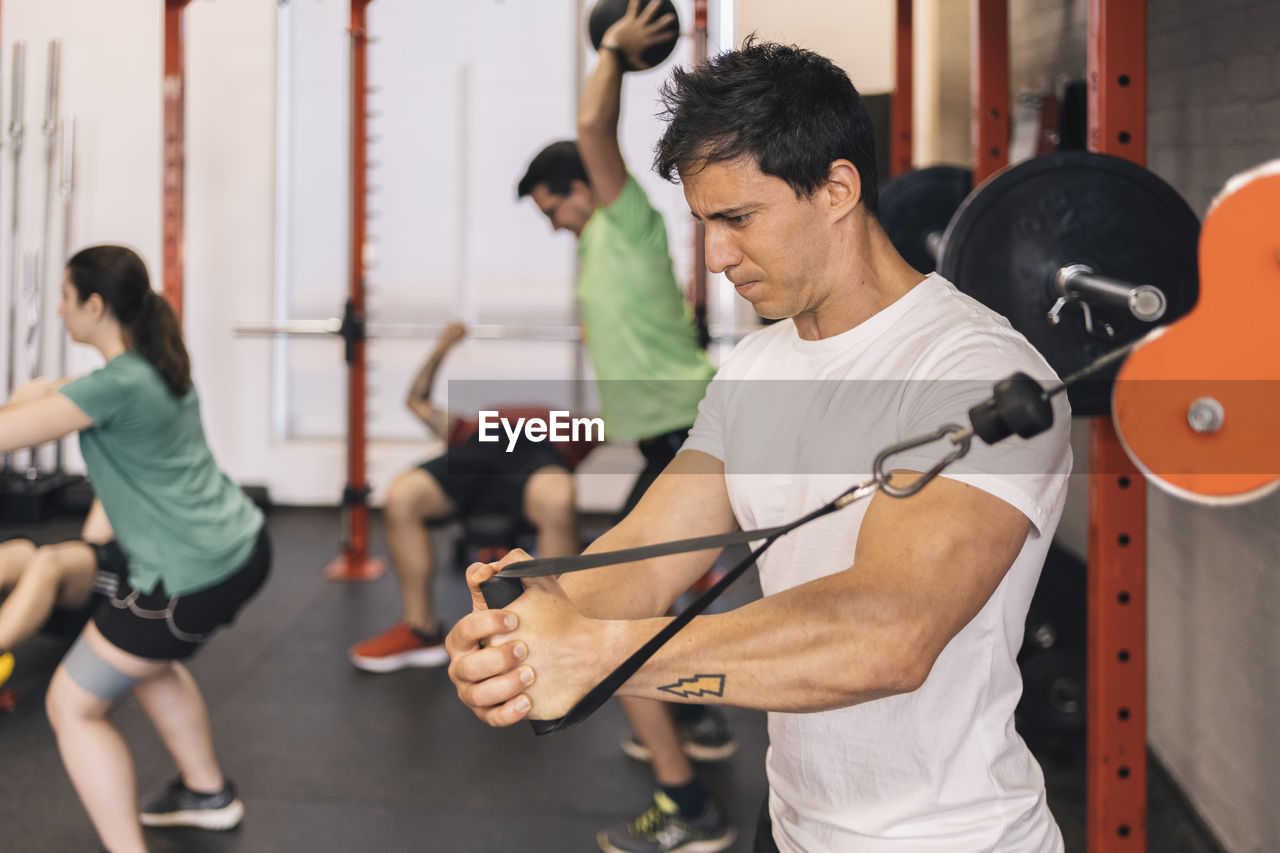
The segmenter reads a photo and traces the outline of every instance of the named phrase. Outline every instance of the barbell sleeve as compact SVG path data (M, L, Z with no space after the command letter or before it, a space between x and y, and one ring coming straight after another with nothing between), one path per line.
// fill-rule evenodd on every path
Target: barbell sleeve
M1165 295L1157 286L1143 284L1135 284L1095 273L1091 267L1083 264L1072 264L1059 269L1055 277L1055 282L1061 295L1069 299L1076 299L1091 304L1103 304L1127 309L1134 318L1144 322L1155 322L1165 315L1168 305Z

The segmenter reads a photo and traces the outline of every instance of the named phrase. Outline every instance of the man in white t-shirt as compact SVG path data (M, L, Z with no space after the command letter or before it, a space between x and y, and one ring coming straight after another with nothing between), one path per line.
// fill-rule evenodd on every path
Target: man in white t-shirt
M981 445L909 499L879 494L783 536L758 562L764 598L726 613L699 616L654 655L618 692L672 700L682 679L700 679L701 700L769 710L768 800L755 850L803 851L1060 853L1062 838L1047 807L1042 773L1012 724L1021 685L1015 660L1029 603L1062 508L1070 462L1067 406L1059 394L1053 430L1033 439ZM847 76L826 59L800 48L750 42L691 71L677 70L663 91L669 126L657 149L656 169L667 178L679 173L692 214L705 224L707 267L726 276L762 317L783 321L745 338L712 381L688 442L630 515L589 549L603 551L792 521L869 476L879 450L950 423L964 424L967 410L989 396L993 383L1019 370L1046 381L1054 374L1010 324L939 277L914 271L895 251L876 218L874 145L869 118ZM527 592L505 610L475 609L449 636L450 674L463 701L491 726L558 716L669 620L660 615L714 556L705 552L526 581ZM894 484L910 482L947 452L936 443L893 457ZM473 587L494 574L495 566L474 565L467 574ZM698 849L694 836L662 850Z

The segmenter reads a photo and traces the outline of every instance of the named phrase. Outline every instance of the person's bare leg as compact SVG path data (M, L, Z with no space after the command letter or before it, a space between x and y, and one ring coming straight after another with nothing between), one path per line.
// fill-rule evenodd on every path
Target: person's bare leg
M695 769L683 751L676 726L669 706L662 701L632 697L617 697L637 739L649 750L655 779L659 785L673 787L691 783L695 778Z
M10 593L0 605L0 651L13 649L36 633L49 617L54 607L74 608L86 605L92 593L96 561L92 549L82 542L71 541L32 550ZM13 549L16 554L22 549Z
M134 693L174 760L187 788L202 793L216 793L224 787L223 774L215 756L207 709L201 694L192 676L183 664L172 660L166 669L136 687Z
M404 620L408 625L426 635L434 634L441 627L435 612L432 585L434 576L435 560L430 536L425 523L426 519L444 516L452 512L452 504L438 481L424 469L416 468L400 474L390 486L384 508L385 531L402 598Z
M535 471L526 483L523 498L524 515L536 529L538 555L544 558L573 555L582 551L578 532L574 485L572 475L567 469L557 466L546 466Z
M107 518L105 511L99 499L95 499L91 504L90 508L82 525L80 538L87 543L98 544L104 544L114 539L114 533Z
M11 539L0 543L0 597L5 594L14 587L20 578L27 563L36 550L35 544L28 539Z
M86 690L69 675L64 663L56 670L46 696L46 708L66 770L104 846L113 853L146 853L139 820L134 765L125 741L106 717L113 703ZM132 677L147 679L168 665L164 662L149 661L129 654L109 643L91 622L85 629L85 635L97 655L115 669Z

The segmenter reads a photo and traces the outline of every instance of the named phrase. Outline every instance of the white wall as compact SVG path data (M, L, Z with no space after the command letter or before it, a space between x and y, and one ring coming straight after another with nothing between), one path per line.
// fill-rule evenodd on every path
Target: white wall
M237 481L259 483L307 480L316 487L328 484L312 466L296 464L296 450L270 441L271 355L267 341L234 337L236 322L270 316L273 294L274 237L275 7L250 0L192 2L183 16L186 51L186 125L187 157L184 324L209 440L224 468ZM340 460L338 447L323 447L326 460Z
M530 159L545 143L574 136L578 75L594 64L575 0L516 5L381 0L369 7L371 108L370 184L378 188L370 198L367 307L371 323L439 324L457 318L469 323L576 325L574 239L567 233L554 234L530 200L516 201L515 187ZM287 185L277 205L289 229L280 248L289 319L335 316L346 294L345 191L333 199L332 185L346 191L346 43L333 43L327 33L340 32L347 4L341 0L315 0L288 10L282 19L293 44L279 111L289 129L281 171ZM395 472L437 449L402 405L404 391L434 340L369 341L369 478L376 500ZM316 451L344 431L343 370L337 341L290 342L287 369L275 395L288 401L282 444L315 458L314 472L334 470ZM662 69L625 78L621 143L633 171L667 219L677 279L686 283L692 272L692 224L680 189L653 176L648 163L661 126L654 117L656 91L668 68L691 57L692 41L686 37ZM448 401L448 389L460 381L562 378L573 375L581 354L577 344L466 340L451 355L438 378L437 395ZM282 499L297 502L332 501L341 485L339 465L331 488L319 490L312 481L271 483ZM584 505L606 509L621 499L593 479L583 487ZM432 52L421 49L423 32L449 33ZM686 36L692 25L692 0L680 0ZM581 372L588 411L595 396L589 373ZM624 454L623 468L630 471L632 457Z
M894 85L894 52L895 0L856 0L852 2L831 2L827 0L792 0L782 3L771 0L737 0L737 33L739 40L754 32L761 40L796 44L816 51L829 58L846 71L861 94L875 94L893 91Z

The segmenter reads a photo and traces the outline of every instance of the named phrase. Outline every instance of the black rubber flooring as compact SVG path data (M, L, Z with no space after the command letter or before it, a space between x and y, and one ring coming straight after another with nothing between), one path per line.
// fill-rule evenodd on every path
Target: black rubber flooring
M208 702L220 760L239 787L248 814L234 831L148 830L147 841L155 853L245 853L249 851L442 851L544 853L597 850L594 837L602 827L634 816L648 804L653 785L646 766L623 757L616 742L626 725L612 704L574 731L537 738L525 726L493 731L460 705L443 668L376 675L356 671L344 657L348 645L388 626L398 615L397 591L390 573L375 584L326 582L322 570L335 554L338 518L334 510L276 508L269 517L277 557L272 580L235 626L214 641L190 664ZM0 716L0 851L97 851L96 837L61 766L42 705L44 686L70 640L42 635L21 649L10 686L18 691L18 709ZM748 851L764 791L765 716L741 709L726 709L742 747L733 759L703 768L704 780L727 805L740 832L735 851ZM1149 850L1164 853L1214 853L1219 850L1158 764L1151 762ZM1084 851L1083 744L1068 742L1042 754L1052 805L1072 853ZM112 716L133 749L142 796L160 790L175 770L134 700L125 700ZM437 585L442 613L450 622L470 607L460 572L446 566ZM45 543L74 535L79 523L69 520L22 527L0 524L0 538L22 534ZM754 576L745 577L728 595L730 606L760 593ZM374 554L385 554L375 523Z

